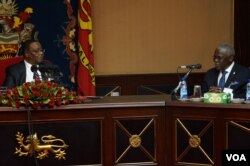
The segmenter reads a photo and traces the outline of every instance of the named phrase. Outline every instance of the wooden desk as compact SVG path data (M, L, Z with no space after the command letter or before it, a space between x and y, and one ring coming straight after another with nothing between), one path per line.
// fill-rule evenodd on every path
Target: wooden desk
M229 149L250 149L250 105L244 104L211 104L187 102L167 101L166 106L166 118L167 126L170 126L170 131L168 134L170 137L169 141L173 143L170 146L172 157L169 158L168 164L185 165L192 163L197 163L193 165L203 164L221 166L221 158L222 150Z
M39 139L45 135L54 135L56 138L63 139L69 147L65 150L66 154L66 160L59 160L55 158L55 154L51 153L44 160L37 159L38 165L52 165L56 166L61 165L102 165L107 166L118 165L122 163L137 163L137 165L164 165L165 160L164 151L165 151L164 144L164 124L165 102L167 96L123 96L121 97L106 97L102 99L96 99L91 102L81 104L62 106L51 109L47 109L31 111L31 117L32 119L30 127L27 125L28 121L28 113L27 109L13 109L6 107L1 107L0 126L1 135L0 142L0 165L35 165L35 160L31 157L20 157L14 154L15 149L18 145L15 136L19 130L25 137L32 133L36 133ZM40 140L41 145L45 143ZM133 148L131 145L138 146Z
M19 146L16 137L17 132L23 133L25 139L31 133L36 133L41 145L45 144L41 139L42 136L52 135L59 139L64 140L68 147L65 151L65 156L66 160L59 160L55 158L55 154L50 152L46 158L41 160L37 159L38 165L91 165L95 166L99 165L110 166L116 165L125 166L125 163L132 163L139 166L148 165L170 166L177 165L185 165L189 164L194 165L204 164L209 165L221 165L221 151L228 148L237 149L250 149L250 136L249 132L250 122L250 109L249 105L243 104L210 104L186 102L171 101L169 96L161 95L148 95L144 96L130 96L108 97L101 99L95 99L90 102L82 104L71 105L56 107L52 109L44 109L30 112L32 116L28 116L29 111L23 108L19 109L14 109L7 107L1 107L0 114L0 165L35 165L35 161L33 157L20 157L15 154L15 148Z

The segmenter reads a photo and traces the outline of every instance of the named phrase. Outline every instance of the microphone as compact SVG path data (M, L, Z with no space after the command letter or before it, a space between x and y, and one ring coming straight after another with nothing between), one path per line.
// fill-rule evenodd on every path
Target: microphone
M199 69L203 66L200 64L193 64L189 65L180 66L177 68L181 68L194 69Z
M39 74L38 73L39 67L36 65L32 65L31 67L31 71L34 73L33 78L34 80L38 80L39 79L40 81L41 78Z
M56 65L54 65L54 74L58 77L62 77L63 75L63 74L60 70L60 68Z
M182 77L182 78L186 79L193 69L199 69L203 66L200 64L190 64L192 65L178 66L178 68L186 68L190 70ZM171 94L172 98L172 100L176 100L177 98L176 94L179 89L181 85L181 81L179 81L179 83L176 88L172 90Z
M46 68L44 64L39 64L39 70L41 73L45 73L47 69Z
M42 74L43 72L44 79L47 80L58 83L62 82L60 80L63 75L58 66L50 63L41 63L39 66L39 70Z
M37 65L32 65L31 68L32 73L33 72L37 72L38 68Z

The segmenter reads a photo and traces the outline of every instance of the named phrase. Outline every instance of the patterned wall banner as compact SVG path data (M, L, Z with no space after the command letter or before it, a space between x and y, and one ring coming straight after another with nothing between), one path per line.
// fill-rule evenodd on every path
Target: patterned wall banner
M96 94L95 89L95 83L94 62L93 50L92 29L91 7L90 1L91 0L81 0L79 1L78 14L78 35L79 55L79 62L77 76L78 90L80 94L85 95L92 95L92 96Z

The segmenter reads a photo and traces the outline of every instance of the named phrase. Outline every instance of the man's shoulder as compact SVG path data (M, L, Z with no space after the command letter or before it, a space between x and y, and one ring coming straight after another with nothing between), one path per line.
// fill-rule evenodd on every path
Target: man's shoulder
M219 73L219 71L215 68L210 68L205 74L205 80L214 81L212 80L216 79Z
M241 72L238 73L246 72L244 73L250 73L250 69L237 63L235 63L235 67L234 65L233 70L237 70Z
M219 71L215 68L212 68L208 69L209 70L205 73L208 74L217 74L218 72Z
M7 70L11 70L9 71L15 70L19 70L20 68L25 67L24 61L21 61L21 62L14 64L11 65L7 67Z

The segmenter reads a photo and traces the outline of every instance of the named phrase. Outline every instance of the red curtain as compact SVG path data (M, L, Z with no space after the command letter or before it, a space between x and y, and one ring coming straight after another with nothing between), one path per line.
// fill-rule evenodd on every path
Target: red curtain
M91 8L90 0L79 0L78 9L78 36L79 56L79 60L78 64L77 77L78 91L79 95L90 96L95 96L96 92L95 91L95 82L94 61L93 49L92 30Z

